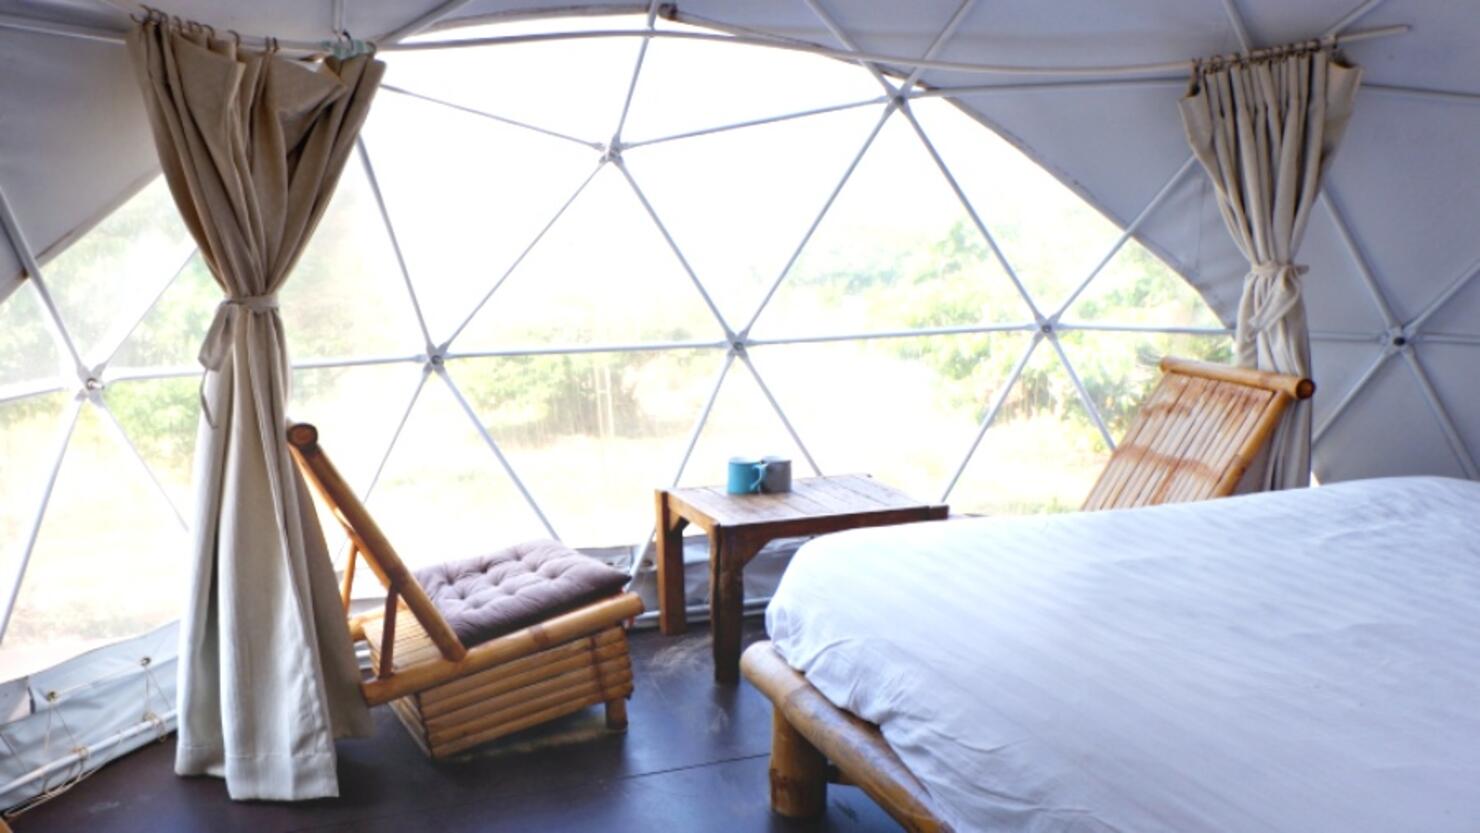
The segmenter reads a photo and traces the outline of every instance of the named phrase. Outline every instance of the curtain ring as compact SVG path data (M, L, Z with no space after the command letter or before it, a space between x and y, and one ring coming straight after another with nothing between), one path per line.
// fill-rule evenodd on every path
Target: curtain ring
M240 33L232 28L227 31L233 36L236 48L241 49L242 39Z

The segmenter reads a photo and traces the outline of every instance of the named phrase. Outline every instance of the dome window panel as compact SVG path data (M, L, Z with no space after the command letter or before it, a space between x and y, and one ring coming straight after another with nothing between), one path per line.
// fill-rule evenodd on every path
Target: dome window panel
M554 532L574 546L612 551L637 544L652 522L652 488L722 483L730 456L776 454L792 458L796 476L866 471L927 501L947 491L958 512L1025 512L1076 507L1109 449L1105 437L1124 430L1159 352L1226 359L1228 336L1195 289L1133 237L1106 259L1122 231L1016 147L935 93L887 107L876 79L859 65L789 51L655 37L637 68L642 37L555 40L394 54L359 147L282 298L281 312L295 369L290 416L319 424L325 443L410 564L427 564ZM179 221L162 181L154 181L0 303L0 423L6 455L0 491L46 476L71 407L81 409L37 543L7 653L55 637L49 656L139 631L172 616L173 590L99 620L105 581L88 586L82 609L55 592L58 571L91 569L89 537L108 527L158 588L179 568L161 555L189 515L191 462L199 415L197 351L222 295ZM420 40L640 28L643 15L527 19L436 32ZM63 329L87 361L108 363L96 405L72 400L82 386L37 289L51 289ZM15 570L39 502L5 502L0 569ZM335 553L346 551L336 523L320 517ZM706 32L687 24L656 20L659 31ZM984 416L1001 406L970 458ZM1432 322L1453 330L1447 310Z
M670 487L690 435L725 356L716 350L668 350L495 357L452 361L449 371L567 544L577 547L598 548L633 542L650 518L654 489Z
M42 274L64 324L88 367L106 361L191 256L195 247L162 177L158 177L43 267Z
M885 121L757 319L753 334L762 339L825 333L842 334L1033 321L1032 310L905 116L895 111Z

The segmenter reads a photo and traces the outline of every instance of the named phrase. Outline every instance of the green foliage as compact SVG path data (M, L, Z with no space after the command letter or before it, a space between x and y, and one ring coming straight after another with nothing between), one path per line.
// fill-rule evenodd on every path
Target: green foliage
M119 382L108 386L104 394L105 402L140 452L153 465L162 465L172 470L170 475L183 480L193 451L199 414L199 395L198 380L191 378Z
M557 442L562 436L645 437L672 431L674 419L655 416L643 403L657 378L666 391L689 386L710 372L697 351L517 356L461 361L453 367L459 383L491 431L502 439L537 445ZM959 221L937 240L911 248L895 240L869 239L848 250L811 252L788 281L818 299L821 309L846 301L863 311L865 319L918 329L970 326L993 321L1025 321L1030 316L1014 285L995 271L995 257L975 227ZM1222 362L1230 359L1228 338L1139 333L1110 334L1064 329L1059 336L1087 392L1112 432L1122 432L1155 377L1155 362L1167 352ZM344 326L345 317L373 317L378 301L359 300L345 310L338 305L358 296L356 282L365 267L354 223L330 220L296 269L305 279L290 343L311 346L315 355L354 355L358 350L356 329ZM1195 292L1142 247L1129 245L1070 312L1071 320L1194 323L1211 319ZM94 328L106 327L118 310L88 300L87 292L101 292L132 245L157 245L172 234L173 208L153 190L73 246L61 260L68 308ZM923 362L937 375L944 404L952 410L971 410L977 419L1028 345L1027 334L976 333L946 338L909 338L880 343L898 359ZM219 289L197 257L133 333L114 363L131 366L189 365L219 300ZM198 409L196 378L114 383L106 400L150 461L172 467L188 466ZM1101 442L1070 378L1047 344L1041 344L1004 405L1000 419L1049 418L1060 421L1069 441L1090 447ZM17 294L0 311L0 382L51 375L51 364L39 373L33 365L57 359L38 304L29 295ZM299 395L318 395L337 383L334 373L298 379ZM2 414L7 424L30 416L15 406ZM999 242L1010 246L1022 229L1003 228ZM687 333L644 333L656 340L689 337ZM580 321L600 311L572 311Z

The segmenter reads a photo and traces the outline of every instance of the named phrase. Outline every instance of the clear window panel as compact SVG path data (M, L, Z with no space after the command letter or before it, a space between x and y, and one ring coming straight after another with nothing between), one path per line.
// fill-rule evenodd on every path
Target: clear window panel
M921 500L938 500L977 430L993 391L1004 383L1030 338L1023 333L999 333L756 347L751 357L825 473L865 472Z
M425 351L425 344L395 252L359 156L350 158L330 203L309 244L279 294L283 321L290 352L294 358L321 357L414 355Z
M320 443L350 487L363 497L370 486L423 375L421 364L399 363L387 365L296 370L287 414L290 420L311 423L319 429ZM320 502L316 502L321 526L337 564L343 556L346 537L340 524ZM436 379L427 379L427 385L440 384Z
M757 457L773 455L791 458L794 478L814 475L801 450L790 435L753 375L743 362L736 360L728 370L680 480L680 486L722 486L726 483L728 460L734 456Z
M724 339L724 333L699 291L619 170L610 165L604 167L556 224L500 286L454 346L454 351L522 348L537 345L623 345Z
M1093 422L1061 361L1049 343L1041 341L964 471L948 501L953 512L996 515L1072 511L1078 509L1106 461L1110 450Z
M1045 315L1053 313L1110 249L1121 230L1086 201L1016 147L949 102L934 98L911 101L911 109L1016 273Z
M624 156L631 172L732 328L742 328L754 313L764 293L775 282L846 169L851 158L882 114L882 107L872 106L628 149Z
M62 354L46 321L46 313L34 285L28 279L20 283L7 298L0 302L0 398L11 392L18 392L63 375L71 380L70 364L63 374Z
M202 257L197 252L187 265L165 290L122 344L111 363L111 368L198 367L198 354L223 293L211 275Z
M607 142L616 129L641 42L639 37L625 37L500 44L480 47L382 54L388 66L384 83L594 142ZM645 19L637 16L581 16L558 19L535 19L464 28L427 36L434 39L454 38L506 37L550 32L637 28ZM499 154L509 152L495 145Z
M874 78L860 66L796 52L752 46L658 38L650 43L625 126L623 139L629 143L881 97L884 91ZM660 28L672 31L714 33L710 30L664 21Z
M159 290L175 275L194 249L194 243L184 225L163 178L159 177L47 264L42 271L67 328L89 365L104 361L111 350L143 314Z
M486 553L523 541L550 537L441 378L431 378L417 403L366 506L405 562L413 568Z
M136 461L106 426L106 416L89 404L83 409L71 438L0 655L0 677L8 678L23 665L40 669L107 642L141 633L178 616L189 569L189 542L183 528Z
M200 412L198 378L191 377L119 381L109 384L103 392L104 401L132 443L185 519L193 522L193 497L192 484L193 462Z
M1232 340L1229 336L1083 331L1070 330L1060 332L1061 344L1110 432L1118 442L1139 411L1141 405L1161 378L1159 363L1163 357L1170 356L1226 364L1232 362Z
M451 364L452 374L568 546L593 547L633 544L652 522L653 490L670 486L691 431L724 357L720 350L675 350L460 360Z
M753 333L758 337L852 333L991 323L1032 321L1032 315L907 120L897 112L889 118L759 319Z
M1164 327L1203 327L1220 329L1224 326L1192 285L1136 240L1130 238L1086 288L1064 316L1066 322L1086 322Z
M23 555L24 545L41 498L41 491L55 461L58 441L65 426L62 418L69 412L70 394L55 393L22 399L0 404L0 592L8 592L10 588L3 583L10 580ZM0 673L0 680L10 679L5 673Z
M445 341L540 233L597 165L599 156L594 150L389 91L382 91L368 120L364 140L434 343ZM478 76L480 85L495 77L527 76Z

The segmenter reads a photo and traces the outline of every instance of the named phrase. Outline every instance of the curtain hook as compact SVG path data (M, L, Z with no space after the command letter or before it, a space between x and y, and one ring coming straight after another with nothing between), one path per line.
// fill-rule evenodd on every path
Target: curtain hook
M242 44L242 39L240 33L232 28L227 31L233 36L236 48L239 50Z

